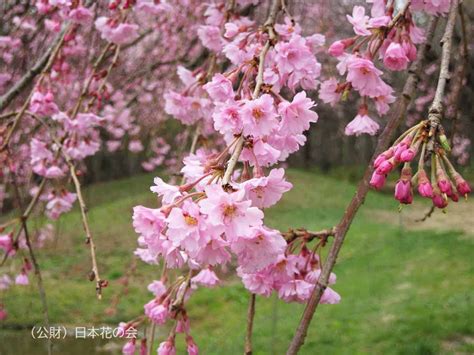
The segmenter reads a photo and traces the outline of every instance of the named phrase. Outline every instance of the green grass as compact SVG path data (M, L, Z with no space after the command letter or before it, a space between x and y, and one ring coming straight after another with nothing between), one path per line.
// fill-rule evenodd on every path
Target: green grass
M425 354L474 352L473 262L472 251L474 236L453 231L409 230L399 223L397 204L389 195L371 192L351 228L335 269L338 281L334 288L343 297L340 305L324 305L320 307L310 329L302 354ZM123 290L120 279L131 265L137 238L131 227L131 208L137 204L154 206L156 200L148 188L152 181L152 175L143 175L135 178L90 186L85 193L90 209L91 226L96 239L99 264L102 276L110 281L110 286L104 290L104 300L95 301L93 284L86 280L90 268L89 251L83 242L84 238L78 211L69 214L60 220L57 240L38 252L50 305L50 316L53 323L76 325L112 323L133 318L142 313L142 305L151 298L144 286L154 278L159 278L159 269L138 261L136 271L131 279L127 295L121 295L116 314L105 313L113 298ZM194 337L204 354L242 354L248 295L236 277L227 276L222 287L215 289L199 289L192 297L188 309ZM329 176L291 170L288 178L295 186L277 207L266 210L266 223L274 228L305 227L316 230L333 226L339 219L355 190L355 185ZM290 340L303 310L303 305L287 304L273 297L268 299L258 298L254 337L254 354L283 354ZM36 296L35 282L27 287L14 287L4 294L3 301L10 315L4 326L31 325L42 322L40 303ZM410 213L424 204L405 207L404 213ZM380 219L381 211L393 219Z

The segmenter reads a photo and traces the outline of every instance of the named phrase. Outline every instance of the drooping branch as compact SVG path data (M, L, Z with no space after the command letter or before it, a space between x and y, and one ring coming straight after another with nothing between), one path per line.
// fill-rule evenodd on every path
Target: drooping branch
M27 226L28 210L25 210L20 217L21 227L20 225L19 231L23 230L25 240L30 257L33 265L34 271L36 277L38 290L42 306L45 325L49 330L50 325L48 307L46 293L44 288L42 276L40 267L36 257ZM18 206L21 212L23 210L23 206L18 185L16 181L15 176L12 176L12 183L14 188L15 196ZM47 345L48 351L48 355L52 355L52 343L51 338L48 338Z
M70 27L70 25L65 25L54 41L51 45L46 51L38 60L19 81L16 82L14 86L9 89L5 94L0 97L0 112L12 102L22 91L22 90L32 82L36 76L43 72L45 68L50 60L56 48L63 42L64 38Z
M449 66L450 62L453 32L458 10L459 0L452 0L447 22L444 34L441 40L442 50L440 69L438 82L434 98L429 110L429 120L440 120L443 110L443 101L445 94L446 83L449 78Z
M364 201L369 189L369 183L370 177L373 171L373 162L378 155L388 147L394 133L401 122L414 95L422 67L423 61L428 50L437 24L437 19L433 18L429 23L426 41L419 51L417 60L413 64L411 68L401 96L398 101L395 109L392 113L378 141L375 151L355 194L345 211L343 217L335 228L335 233L334 240L324 265L319 279L306 306L298 327L287 351L287 355L293 355L297 353L303 344L311 321L323 294L328 284L329 277L335 265L339 252L342 247L347 233L353 220Z
M260 92L264 79L263 77L264 73L265 58L271 46L273 45L276 38L276 34L273 27L275 23L278 13L281 7L281 1L276 0L272 0L269 16L263 26L268 34L268 39L266 42L259 55L258 62L258 70L255 83L255 87L252 96L253 100L257 98ZM229 184L233 171L234 171L243 148L245 139L241 134L236 144L231 157L227 165L222 181L222 186L226 186Z

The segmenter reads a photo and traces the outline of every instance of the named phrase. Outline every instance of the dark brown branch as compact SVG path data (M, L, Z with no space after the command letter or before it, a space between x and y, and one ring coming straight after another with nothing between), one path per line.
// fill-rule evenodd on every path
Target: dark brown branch
M430 23L425 44L420 49L417 60L413 63L403 90L403 94L398 100L396 108L392 113L382 133L379 138L375 151L355 194L348 206L342 218L339 223L335 228L335 238L323 267L319 280L316 285L307 304L295 334L287 351L287 355L296 355L304 342L308 328L322 296L328 284L329 277L335 265L339 252L342 247L347 233L353 220L364 201L369 189L369 183L370 177L373 171L373 162L380 153L387 149L394 133L404 117L409 104L415 92L422 66L423 60L427 52L430 47L430 43L436 26L437 20L433 18Z
M34 78L42 72L50 60L51 56L54 52L55 48L62 42L66 33L69 29L69 25L65 25L52 44L43 55L25 75L21 79L3 95L0 98L0 112L11 103L11 101L17 97L26 86L31 83Z

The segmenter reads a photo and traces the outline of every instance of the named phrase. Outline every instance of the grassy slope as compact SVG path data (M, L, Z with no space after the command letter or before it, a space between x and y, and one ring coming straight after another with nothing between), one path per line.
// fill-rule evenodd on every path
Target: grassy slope
M335 288L342 296L341 304L334 306L322 306L312 324L303 353L335 353L339 354L370 353L433 353L453 351L474 352L474 337L472 236L459 232L413 231L404 230L398 223L397 205L391 197L370 192L364 207L352 227L336 267L338 282ZM144 287L151 278L158 278L159 270L138 261L136 274L131 281L129 295L122 298L116 315L105 315L104 311L110 304L110 299L121 287L117 283L132 261L131 251L136 246L136 237L130 225L131 207L137 204L153 206L155 197L147 191L153 176L145 175L130 179L92 186L86 190L86 197L92 207L90 213L92 228L97 238L97 250L103 277L110 279L111 287L104 290L104 300L98 303L94 297L93 285L85 280L90 265L88 251L83 244L83 235L77 210L62 219L57 242L39 253L49 299L52 322L85 325L131 319L141 312L142 306L150 297ZM225 281L226 287L212 290L200 289L193 297L189 309L194 335L204 354L241 353L246 314L247 294L238 281L232 277ZM266 212L266 221L270 226L284 230L290 227L326 228L336 223L355 189L353 185L315 174L291 171L288 178L296 185L279 206ZM258 298L255 326L255 354L282 353L290 340L303 309L301 305L287 304L275 300ZM15 287L5 294L4 302L10 314L7 324L33 324L41 321L40 307L33 284L25 288ZM393 221L378 218L380 210L392 211ZM403 213L410 213L416 208L408 206Z

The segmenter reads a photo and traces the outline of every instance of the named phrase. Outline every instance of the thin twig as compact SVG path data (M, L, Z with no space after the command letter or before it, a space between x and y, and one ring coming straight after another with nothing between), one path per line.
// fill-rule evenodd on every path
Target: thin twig
M252 340L253 326L255 313L256 295L252 293L249 298L249 302L247 314L247 326L246 330L245 347L245 355L252 355L253 352L252 347Z
M38 75L44 71L44 69L50 60L55 48L63 42L65 34L66 34L70 27L70 25L65 25L52 44L43 55L35 64L20 80L16 82L14 86L9 89L5 94L0 97L0 111L1 111L10 104L11 101L18 96L25 87Z
M50 325L49 316L46 293L44 288L41 271L40 267L35 255L28 230L27 223L27 219L23 217L25 216L26 210L20 215L21 225L20 231L23 230L27 247L33 266L37 281L37 285L38 289L43 310L43 315L46 327L50 330ZM14 176L12 176L12 182L14 187L15 195L19 209L23 211L23 206L18 185ZM52 355L52 343L51 338L48 337L48 355Z
M276 34L273 27L275 23L277 15L280 9L281 1L276 0L272 0L271 9L268 18L264 24L264 28L267 32L269 37L260 53L258 63L258 69L255 87L252 96L253 100L257 98L263 84L263 75L266 55L276 38ZM226 168L222 181L222 185L225 186L229 184L232 174L235 168L243 148L245 138L241 135L238 140Z
M356 192L335 230L335 237L319 279L312 293L304 311L298 327L287 351L287 355L296 355L303 344L306 337L308 328L322 296L328 284L329 277L334 267L338 255L351 224L360 207L363 203L369 189L369 183L370 177L373 171L373 162L378 155L388 147L394 133L405 115L408 106L415 92L422 66L423 60L427 52L430 47L430 43L437 23L437 19L433 18L430 22L425 44L420 49L417 60L413 63L403 90L403 94L398 100L396 109L393 112L379 139L370 163L366 169L364 176L359 184Z

